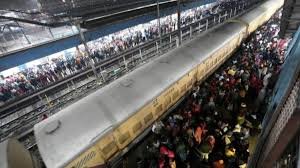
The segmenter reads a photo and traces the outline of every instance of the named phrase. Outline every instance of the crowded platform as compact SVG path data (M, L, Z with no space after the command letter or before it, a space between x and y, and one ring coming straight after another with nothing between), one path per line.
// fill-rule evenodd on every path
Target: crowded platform
M279 29L279 13L267 23L256 31L247 41L242 44L237 53L203 83L194 85L191 93L182 104L175 111L162 121L156 122L152 128L152 135L147 142L144 157L137 158L136 163L137 167L142 168L156 167L163 168L189 167L238 168L246 168L251 150L255 142L255 137L261 132L261 123L263 119L266 106L283 64L285 59L285 52L289 39L279 39L278 35Z

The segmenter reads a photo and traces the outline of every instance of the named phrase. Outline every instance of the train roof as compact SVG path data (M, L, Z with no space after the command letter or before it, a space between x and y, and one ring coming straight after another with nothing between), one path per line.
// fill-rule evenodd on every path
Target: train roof
M100 139L102 135L111 130L137 112L138 110L158 96L171 85L182 77L194 67L200 63L218 49L224 45L233 37L242 31L245 27L237 23L227 23L221 27L218 27L199 36L189 42L184 44L180 47L171 51L130 73L118 79L110 84L69 106L39 124L35 125L34 130L38 147L41 155L47 167L55 168L64 166L77 156L81 152L85 150L92 145L95 141Z

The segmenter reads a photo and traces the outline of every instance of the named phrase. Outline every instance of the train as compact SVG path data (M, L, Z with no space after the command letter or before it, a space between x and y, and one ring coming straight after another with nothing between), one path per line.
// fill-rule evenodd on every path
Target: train
M283 5L284 0L268 0L258 5L245 14L225 22L225 23L195 37L191 41L184 43L175 49L161 56L130 73L74 103L47 119L39 123L34 126L34 133L39 152L46 167L53 168L104 168L109 167L109 163L123 155L129 150L129 146L136 144L140 138L141 134L145 133L151 126L156 121L160 119L188 93L196 82L201 83L218 68L233 54L243 41L246 38L260 26L270 19ZM0 147L0 155L2 158L7 148ZM21 157L27 158L32 156L24 151ZM35 162L32 162L32 167L38 167Z

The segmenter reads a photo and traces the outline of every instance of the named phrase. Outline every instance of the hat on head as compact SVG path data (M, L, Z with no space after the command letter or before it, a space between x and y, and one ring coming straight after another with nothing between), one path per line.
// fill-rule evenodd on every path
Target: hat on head
M160 149L160 153L164 155L168 155L169 154L169 150L164 146L161 146Z
M174 152L170 150L168 150L168 157L170 158L174 158L175 156Z
M234 129L233 132L241 132L241 126L238 124L237 124Z

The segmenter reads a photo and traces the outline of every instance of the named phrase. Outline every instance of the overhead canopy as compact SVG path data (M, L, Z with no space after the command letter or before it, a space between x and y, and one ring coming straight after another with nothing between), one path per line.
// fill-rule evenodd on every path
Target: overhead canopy
M14 139L10 139L5 141L0 144L0 167L3 168L31 168L35 167L33 161L32 157L31 159L31 154L25 148L25 147L16 140Z
M1 0L0 3L0 10L10 10L25 11L30 12L28 11L33 11L38 10L38 4L37 0L6 0Z
M152 3L156 3L156 0L50 0L52 1L46 0L39 0L40 3L43 11L44 12L55 15L63 15L65 14L73 16L85 16L92 13L99 13L96 15L107 14L112 12L116 12L121 10L125 10L150 4ZM169 1L167 0L159 0L162 1Z

